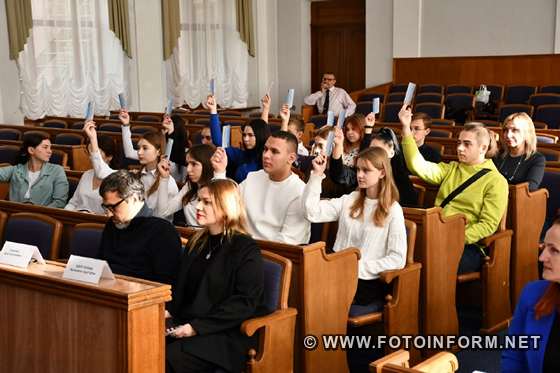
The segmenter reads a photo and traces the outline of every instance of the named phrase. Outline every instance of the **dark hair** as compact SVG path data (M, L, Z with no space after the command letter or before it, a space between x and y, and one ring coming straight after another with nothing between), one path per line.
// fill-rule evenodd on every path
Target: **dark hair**
M555 311L560 314L560 284L551 280L548 286L544 293L534 307L535 319L538 320L542 317L549 315ZM556 225L560 225L560 214L555 217L552 226Z
M297 152L298 142L296 136L289 132L285 131L277 131L277 132L273 134L272 133L270 137L281 139L285 140L290 148L292 149L289 149L293 152Z
M298 131L300 132L304 132L305 128L305 124L304 124L303 120L302 120L298 118L290 118L289 123L288 121L288 126L293 125L295 125Z
M112 137L107 135L101 135L97 134L97 140L99 149L103 151L106 156L111 156L112 158L109 164L110 168L115 169L119 169L121 166L122 155L120 151L119 152L120 147L117 147ZM86 147L90 142L89 137L87 137L85 143Z
M333 131L334 130L334 126L331 126L325 125L320 128L316 130L315 130L313 138L314 137L320 137L327 140L329 132Z
M255 148L250 150L246 149L248 151L253 151L256 153L256 157L259 168L262 168L262 155L266 141L270 135L269 125L263 120L259 118L260 119L253 119L248 123L242 126L242 132L248 126L252 128L255 136Z
M399 155L401 152L398 140L393 130L387 127L383 127L378 131L373 133L371 140L377 139L388 145L392 146L396 155Z
M431 128L432 123L432 119L428 114L420 112L416 112L418 113L413 114L411 121L420 120L422 120L423 124L424 124L425 128Z
M187 178L187 183L189 183L189 190L183 198L182 201L183 205L184 205L191 201L197 194L200 185L208 184L212 179L214 175L213 167L210 160L216 149L213 145L203 144L195 145L189 149L187 155L191 157L202 164L202 173L198 183L192 183Z
M125 199L135 195L140 201L144 201L144 186L140 179L140 173L133 173L127 170L119 170L104 178L100 186L99 191L100 196L103 198L106 193L111 192L117 192L121 199Z
M31 132L31 131L24 134L23 139L22 145L19 152L17 164L24 164L29 161L30 155L28 149L30 147L35 148L41 144L45 140L50 140L49 136L40 132Z
M174 139L170 157L170 160L176 164L182 166L186 166L185 157L185 149L188 137L187 131L185 127L185 120L179 115L175 114L171 116L174 128L174 130L170 138Z

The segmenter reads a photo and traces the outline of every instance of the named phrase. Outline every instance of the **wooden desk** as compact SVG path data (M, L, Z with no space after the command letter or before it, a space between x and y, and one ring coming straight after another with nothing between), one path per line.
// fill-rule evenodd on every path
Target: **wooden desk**
M0 364L2 371L7 373L88 372L164 372L165 343L164 338L164 302L171 300L171 286L118 275L116 280L101 280L99 286L62 279L64 265L48 261L46 265L32 264L26 270L8 266L0 265L0 329L2 333L0 344Z

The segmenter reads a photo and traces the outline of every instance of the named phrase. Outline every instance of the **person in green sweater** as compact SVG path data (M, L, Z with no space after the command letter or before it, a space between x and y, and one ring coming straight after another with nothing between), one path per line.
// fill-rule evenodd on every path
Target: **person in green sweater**
M489 171L443 206L443 216L449 216L460 213L465 215L467 219L465 238L465 248L459 265L458 274L479 271L482 265L482 260L485 255L484 248L480 247L477 242L495 233L503 216L506 211L508 198L508 182L499 172L491 159L498 151L496 140L492 133L482 125L466 125L459 135L457 143L457 153L459 161L434 163L426 161L420 153L413 136L410 127L412 115L411 108L403 106L398 115L402 125L402 146L408 169L413 173L428 183L440 186L435 202L435 206L441 206L448 195L483 168Z

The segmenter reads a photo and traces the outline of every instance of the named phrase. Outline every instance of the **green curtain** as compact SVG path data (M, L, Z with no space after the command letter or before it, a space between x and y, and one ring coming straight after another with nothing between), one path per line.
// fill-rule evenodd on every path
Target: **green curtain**
M180 34L180 13L179 0L162 0L162 16L163 38L163 50L164 60L167 60L172 54L174 49L177 45Z
M23 50L31 31L32 23L31 0L5 0L6 9L9 44L10 59L17 60L19 53Z
M123 51L124 51L130 59L132 57L131 52L129 28L128 0L108 0L109 24L110 29L121 42Z
M255 57L255 49L254 38L253 23L252 0L236 0L237 20L237 29L240 34L241 40L246 43L248 51L250 56Z

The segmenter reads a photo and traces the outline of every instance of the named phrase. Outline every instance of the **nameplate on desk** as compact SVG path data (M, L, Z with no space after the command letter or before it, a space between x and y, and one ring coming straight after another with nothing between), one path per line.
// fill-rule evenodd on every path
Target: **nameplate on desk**
M36 246L19 243L8 241L6 241L3 246L0 252L0 263L18 267L23 268L27 268L31 260L34 259L41 264L46 264L39 250Z
M96 259L74 255L71 255L67 263L63 274L63 278L96 284L98 284L101 278L111 279L115 278L107 262L103 260Z

